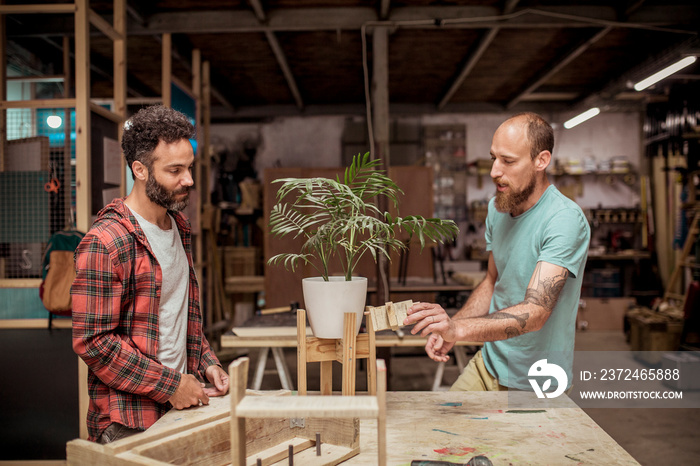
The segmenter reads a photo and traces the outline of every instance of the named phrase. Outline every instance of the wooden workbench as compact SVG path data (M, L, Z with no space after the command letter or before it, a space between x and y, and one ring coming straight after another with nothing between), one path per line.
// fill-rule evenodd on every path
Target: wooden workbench
M606 433L582 410L571 403L572 408L555 408L543 410L509 410L506 392L388 392L387 397L387 464L407 466L413 460L440 460L463 464L476 455L486 455L496 465L557 465L561 464L624 465L635 465L639 464ZM225 422L230 404L227 397L211 398L211 405L180 411L172 410L146 432L115 443L112 451L120 455L147 450L153 455L173 455L172 450L159 449L159 443L163 447L171 438L191 439L192 443L184 450L192 461L181 458L184 464L206 460L208 464L224 464L229 455L224 444L226 435L215 445L207 445L205 441L195 441L194 437L201 434L208 422ZM344 465L374 465L377 459L376 420L362 420L360 426L360 454L348 460ZM68 462L80 452L69 447ZM86 460L97 458L83 451L80 458ZM94 446L101 451L103 447Z

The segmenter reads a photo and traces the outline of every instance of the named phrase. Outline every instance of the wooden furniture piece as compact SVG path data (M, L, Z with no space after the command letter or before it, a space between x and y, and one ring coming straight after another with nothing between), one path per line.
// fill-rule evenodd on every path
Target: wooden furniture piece
M352 313L344 313L344 333L342 339L327 339L308 336L306 330L306 311L300 308L297 312L297 338L298 344L297 357L298 391L300 395L307 395L307 363L312 362L320 362L320 390L322 395L330 395L332 391L332 363L337 360L342 366L342 395L350 396L355 394L355 390L357 359L368 359L367 384L368 390L371 395L376 395L376 348L375 333L372 327L371 319L367 319L367 333L358 334L356 327L356 315Z
M248 358L239 358L229 366L231 394L231 464L241 466L252 464L270 464L289 458L289 464L318 465L335 465L360 453L359 418L377 419L377 464L384 466L386 462L386 372L383 360L376 361L376 370L379 375L376 396L313 396L277 397L246 396ZM255 429L258 442L250 442L246 434L252 430L245 422L249 418L267 420L274 425L280 423L279 418L284 418L285 425L277 427L276 435L260 435L260 428Z
M297 348L298 344L295 327L275 327L271 328L259 327L245 328L245 335L236 335L235 330L225 333L221 338L221 348L256 348L261 351L251 389L260 390L270 351L275 357L275 363L282 388L291 387L290 372L282 352L282 348ZM393 332L375 332L375 347L393 348L424 347L426 343L426 338L408 333L401 336ZM468 342L457 342L453 349L460 372L466 364L467 360L466 348L472 349L484 345L480 342ZM432 386L434 390L440 389L446 363L438 363Z
M524 411L509 409L507 392L387 392L386 397L387 465L406 465L417 459L466 463L472 456L485 455L496 465L518 464L541 465L564 464L595 464L638 465L637 461L621 447L580 408L571 403L571 407ZM146 432L104 446L82 440L75 440L67 443L67 461L68 465L123 464L153 464L157 461L174 464L199 464L211 466L230 464L230 396L210 398L210 405L183 410L171 410ZM344 466L367 465L376 463L378 451L376 432L377 420L363 419L358 423L361 431L360 453L344 462ZM248 431L249 441L266 433ZM289 461L283 460L277 464L286 466ZM281 420L279 426L290 425ZM259 420L247 419L247 424ZM264 393L279 395L278 391Z

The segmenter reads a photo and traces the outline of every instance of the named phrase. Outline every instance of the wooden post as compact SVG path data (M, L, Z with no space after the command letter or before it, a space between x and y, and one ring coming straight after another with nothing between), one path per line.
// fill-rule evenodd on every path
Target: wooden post
M87 232L90 228L92 212L91 199L91 184L90 175L91 171L90 144L90 56L89 52L90 40L89 6L88 0L76 0L75 23L75 75L76 97L75 105L76 121L75 129L76 137L75 145L76 173L76 224L78 230Z
M386 466L386 401L387 379L387 373L384 360L378 360L374 367L378 374L378 386L376 390L377 401L379 409L379 413L377 418L378 452L378 466Z
M306 370L307 360L306 320L306 315L305 310L297 310L297 368L297 377L298 395L307 395L307 374Z
M7 61L6 52L6 40L5 15L0 15L0 101L5 102L7 99L7 86L6 65ZM0 136L2 140L0 143L0 172L5 171L5 153L7 137L6 131L7 117L7 109L0 109ZM3 278L4 267L2 263L2 259L0 259L0 266L3 266L0 270L0 278ZM3 4L2 0L0 0L0 4Z
M343 368L342 373L342 395L346 396L355 395L356 365L356 317L355 313L344 313L344 327L342 364Z
M237 417L236 413L238 405L245 396L246 391L249 360L246 356L232 362L229 366L230 394L231 410L231 464L234 465L246 466L246 423L244 417Z
M171 90L172 72L172 52L171 48L172 42L172 37L170 33L164 33L162 37L162 74L161 78L162 92L161 91L162 97L163 105L167 107L172 107L172 94Z
M378 27L373 30L372 104L373 127L375 147L371 148L374 159L380 158L387 171L390 165L389 140L389 103L388 82L389 76L388 53L388 28ZM375 299L377 303L390 301L389 274L389 260L380 253L377 258L377 291ZM378 208L382 211L388 211L388 200L383 195L378 198Z
M376 338L375 331L371 316L366 316L366 326L368 335L369 349L369 353L367 365L367 381L368 391L370 395L377 395L377 367L376 344ZM382 361L382 365L385 370L383 359Z
M320 389L321 395L332 395L332 383L333 361L320 361Z
M75 25L75 126L76 138L75 142L76 216L76 228L80 231L88 232L90 226L92 213L91 202L91 186L90 175L91 171L90 154L90 80L89 72L90 68L89 39L90 29L88 0L76 0ZM87 376L87 366L79 359L79 404L80 438L88 438L86 419L88 407Z
M64 212L64 229L70 229L73 225L73 220L71 216L72 199L70 193L71 172L72 168L71 159L71 149L72 145L71 138L71 108L65 106L63 120L64 135L63 158L63 174L64 200L63 204ZM64 35L62 39L63 67L63 97L67 99L71 97L72 81L72 75L70 65L70 36Z
M127 35L126 22L126 0L114 0L113 5L113 27L115 31L121 38L113 41L113 43L114 103L113 112L121 117L122 121L118 129L118 140L121 141L123 130L123 123L126 119L127 113L126 101L127 91L127 46L126 39ZM126 196L127 177L127 168L125 159L121 156L120 197Z

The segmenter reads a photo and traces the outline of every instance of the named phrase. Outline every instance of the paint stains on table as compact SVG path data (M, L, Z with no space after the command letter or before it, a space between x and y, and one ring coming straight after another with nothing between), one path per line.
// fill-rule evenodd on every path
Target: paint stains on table
M475 448L467 447L445 447L447 448L434 449L434 453L435 452L441 455L448 456L455 456L459 457L468 455L473 453L477 450Z

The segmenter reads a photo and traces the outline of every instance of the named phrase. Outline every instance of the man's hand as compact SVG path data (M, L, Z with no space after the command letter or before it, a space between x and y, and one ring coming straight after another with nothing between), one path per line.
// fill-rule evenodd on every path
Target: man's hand
M203 388L204 384L198 381L194 375L188 374L182 374L180 384L175 392L168 401L173 405L173 407L179 410L202 404L209 404L209 398Z
M205 373L208 381L214 386L212 387L205 388L204 391L208 396L213 397L225 395L229 389L229 376L219 365L212 365L207 368Z
M441 336L432 333L429 337L425 347L426 352L429 357L435 361L440 362L447 362L449 359L449 352L455 344L454 342L445 342Z
M425 337L431 333L439 335L446 341L453 342L457 340L456 327L453 321L442 307L436 304L426 303L415 303L407 312L407 317L404 321L404 325L408 325L415 324L411 332L413 334L420 332L421 336Z

